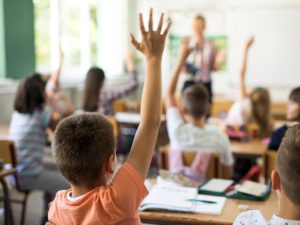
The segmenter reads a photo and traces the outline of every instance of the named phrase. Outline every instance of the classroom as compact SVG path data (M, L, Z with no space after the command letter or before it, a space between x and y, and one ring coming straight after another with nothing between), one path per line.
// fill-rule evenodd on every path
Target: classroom
M300 0L292 0L85 0L0 0L0 225L229 225L300 225L300 96Z

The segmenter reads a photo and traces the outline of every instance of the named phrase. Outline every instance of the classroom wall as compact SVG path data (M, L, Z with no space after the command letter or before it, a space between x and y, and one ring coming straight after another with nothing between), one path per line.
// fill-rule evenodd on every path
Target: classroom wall
M14 79L23 77L34 72L35 68L35 60L34 37L34 11L33 4L32 0L0 0L0 17L2 17L1 21L0 30L0 63L1 67L0 72L0 76L5 77L14 78Z
M3 77L4 77L5 71L5 56L4 58L5 51L5 47L4 32L4 22L3 5L3 0L0 0L0 78Z

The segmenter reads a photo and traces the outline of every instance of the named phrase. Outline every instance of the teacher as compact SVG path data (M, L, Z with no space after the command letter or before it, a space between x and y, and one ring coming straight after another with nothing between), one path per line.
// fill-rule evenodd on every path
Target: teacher
M194 18L193 25L193 32L195 41L191 55L188 62L186 62L185 67L186 71L190 74L190 78L185 82L184 88L191 85L193 83L201 83L207 88L209 95L209 100L212 104L213 97L212 82L211 75L212 71L216 71L219 70L221 62L217 58L217 52L216 48L213 43L205 39L204 34L206 23L205 19L202 15L198 15Z

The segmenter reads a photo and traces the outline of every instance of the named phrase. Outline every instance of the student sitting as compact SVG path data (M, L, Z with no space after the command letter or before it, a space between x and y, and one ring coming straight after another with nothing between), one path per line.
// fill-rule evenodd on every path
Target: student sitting
M299 122L300 120L300 87L296 87L298 88L293 89L290 94L289 99L288 107L286 115L287 120L292 121ZM278 150L279 147L286 132L288 128L288 126L287 125L283 125L272 133L268 147L268 149L273 150Z
M135 67L132 56L129 52L126 58L126 66L130 76L130 80L127 85L123 87L119 90L107 91L103 91L104 83L105 79L105 75L104 71L100 68L96 67L91 68L88 72L86 76L85 84L83 101L82 110L86 112L100 112L105 115L114 115L115 113L113 106L114 101L128 95L137 89L138 85L137 75Z
M163 16L162 14L157 30L153 32L152 11L151 9L149 20L149 30L145 31L141 14L140 17L140 28L142 39L140 43L131 35L132 42L137 49L145 55L147 66L146 76L142 99L141 112L141 121L127 162L116 172L116 163L115 140L112 126L100 113L86 113L72 116L62 121L56 129L53 147L53 153L59 168L71 185L71 189L58 192L55 199L51 205L48 216L50 222L57 225L105 224L125 224L141 224L137 210L142 200L147 194L147 190L144 185L144 180L147 175L155 146L160 125L161 115L161 63L166 37L170 27L170 22L165 30L161 35Z
M70 187L65 180L54 166L49 167L43 163L43 158L47 140L47 128L54 130L60 118L59 114L55 113L51 113L45 110L45 83L42 79L41 75L36 74L21 81L16 94L14 106L14 112L11 119L10 125L9 136L14 142L17 151L18 163L17 167L19 182L22 189L30 191L33 190L40 190L45 192L45 217L42 222L44 225L49 202L54 198L57 191L63 189Z
M229 132L237 126L242 131L246 130L247 125L252 122L256 123L259 126L258 135L259 138L264 138L269 137L272 132L273 126L272 127L271 106L271 100L269 92L266 88L257 88L253 90L250 94L247 93L245 81L247 66L248 53L251 46L253 45L254 40L253 36L247 40L244 52L243 62L240 74L240 80L239 87L240 99L234 103L229 112L226 119L226 123L229 127Z
M242 213L237 218L233 224L235 225L300 225L300 194L299 196L300 189L300 166L299 168L300 160L300 125L298 124L288 129L288 130L279 148L276 169L272 173L271 177L273 190L275 190L278 198L278 211L269 222L263 216L260 211L254 210Z
M178 80L180 73L185 61L191 50L189 47L189 39L184 39L181 44L181 52L171 81L169 85L167 100L167 127L171 145L171 150L179 150L208 151L216 151L220 154L221 162L223 165L224 178L231 178L232 174L233 157L229 147L229 141L226 135L221 132L216 126L206 124L206 116L209 105L208 93L205 87L201 84L195 84L184 90L182 102L183 106L183 116L178 107L175 95Z

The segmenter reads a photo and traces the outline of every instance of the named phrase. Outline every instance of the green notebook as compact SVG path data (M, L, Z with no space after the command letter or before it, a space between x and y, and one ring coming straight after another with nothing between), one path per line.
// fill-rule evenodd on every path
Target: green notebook
M199 187L198 192L200 194L204 194L218 196L225 196L223 197L238 199L256 201L264 201L270 196L271 192L271 185L266 185L254 182L248 181L246 181L242 184L233 185L233 181L229 180L228 179L226 183L226 180L219 179L213 179L208 181Z

